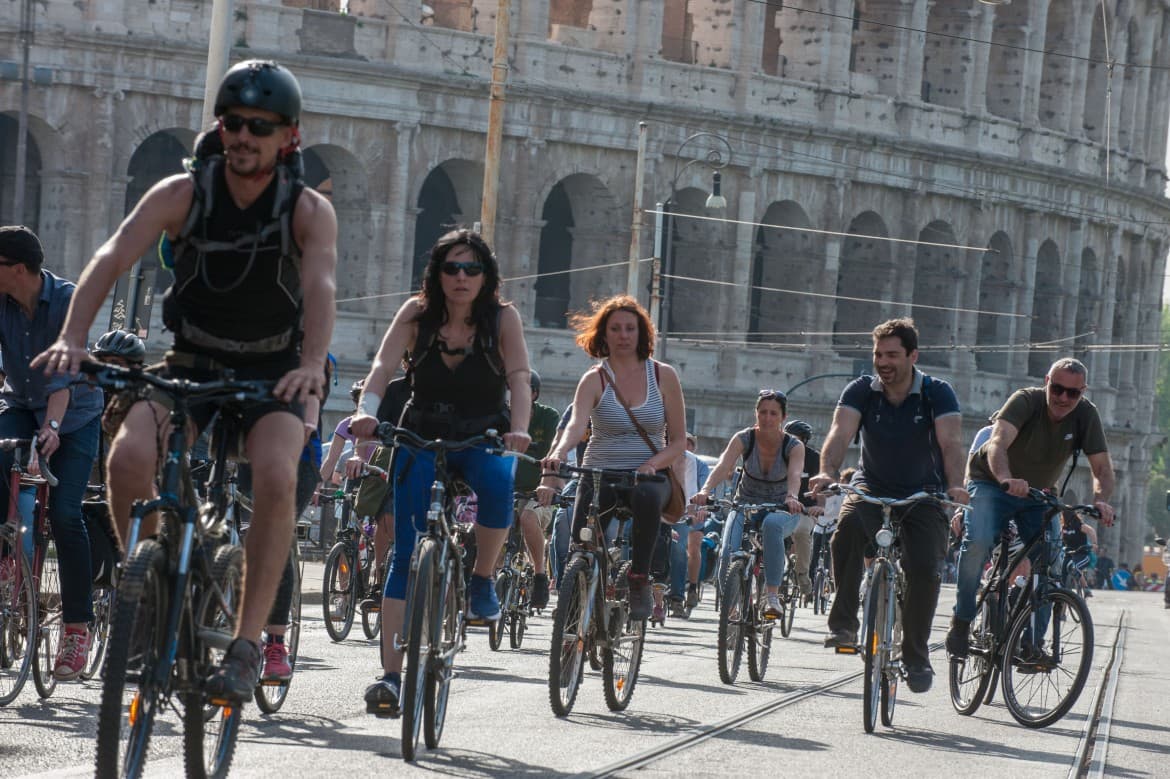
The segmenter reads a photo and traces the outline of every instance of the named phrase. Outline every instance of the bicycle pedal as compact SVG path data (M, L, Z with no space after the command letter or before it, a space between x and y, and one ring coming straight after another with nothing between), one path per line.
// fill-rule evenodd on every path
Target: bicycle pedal
M859 653L859 649L855 646L837 646L835 649L835 654L851 655L855 655Z

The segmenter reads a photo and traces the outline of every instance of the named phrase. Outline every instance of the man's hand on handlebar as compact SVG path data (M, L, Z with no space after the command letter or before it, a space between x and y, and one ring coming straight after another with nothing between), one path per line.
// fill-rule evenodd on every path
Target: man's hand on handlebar
M1013 478L1009 478L1001 482L1000 487L1011 496L1022 498L1029 496L1030 486L1026 480Z
M522 453L526 451L531 443L531 438L526 431L513 431L504 434L502 437L504 448L508 451Z
M1115 515L1113 507L1107 502L1102 500L1094 501L1094 506L1100 513L1100 518L1105 527L1112 527L1115 520Z
M945 492L951 500L964 505L968 505L970 501L970 496L965 487L960 485L951 487Z
M815 475L809 479L809 494L814 495L818 493L823 489L837 481L826 472L822 472Z
M378 424L378 420L373 416L358 413L350 418L350 430L351 434L360 439L366 439L375 438Z
M364 474L363 468L366 464L363 458L355 455L348 458L345 463L345 468L346 478L353 479L361 478Z

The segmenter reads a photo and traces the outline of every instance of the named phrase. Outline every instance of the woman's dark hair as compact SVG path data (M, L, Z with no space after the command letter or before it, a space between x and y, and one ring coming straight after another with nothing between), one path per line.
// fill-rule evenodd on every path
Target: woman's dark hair
M590 357L597 358L608 357L609 351L605 336L608 320L612 314L618 311L624 311L634 314L638 321L639 333L637 353L639 359L647 361L654 353L655 329L646 310L634 298L627 295L618 295L601 301L593 301L591 312L578 312L570 315L570 326L577 331L576 342Z
M442 235L430 250L430 257L423 276L422 289L418 296L424 307L417 321L435 331L447 321L448 316L441 281L441 267L448 253L456 246L461 244L469 246L478 261L483 265L483 285L472 305L469 324L473 325L478 332L488 332L494 325L495 313L499 306L505 304L499 297L500 275L496 257L484 239L478 232L465 228L459 228Z

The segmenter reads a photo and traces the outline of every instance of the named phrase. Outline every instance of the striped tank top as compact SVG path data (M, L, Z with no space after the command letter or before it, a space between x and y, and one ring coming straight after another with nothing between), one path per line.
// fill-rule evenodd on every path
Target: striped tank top
M592 432L583 457L583 466L613 469L635 469L654 455L631 421L625 409L614 395L612 377L607 361L602 361L602 369L605 373L605 388L598 404L591 412ZM630 409L659 451L665 448L665 410L658 384L653 360L647 360L645 364L647 388L646 400L639 406Z

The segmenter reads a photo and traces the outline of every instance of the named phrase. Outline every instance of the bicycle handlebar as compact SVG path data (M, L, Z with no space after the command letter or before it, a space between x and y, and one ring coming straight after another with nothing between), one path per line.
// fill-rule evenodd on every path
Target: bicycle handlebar
M224 378L203 382L196 382L184 379L169 379L146 372L139 368L125 368L93 361L85 360L80 364L80 371L91 377L94 383L111 390L118 391L147 385L175 398L198 398L203 400L230 399L241 401L270 399L277 381L236 380L231 371L224 371Z
M1073 505L1065 504L1058 496L1031 486L1028 497L1037 502L1062 512L1068 511L1089 516L1095 518L1100 518L1101 514L1099 509L1092 505L1085 504L1079 505ZM1005 484L1001 483L1001 488L1006 490Z
M628 469L611 469L583 467L561 463L559 471L541 474L569 479L574 475L591 475L599 477L603 482L617 483L660 482L666 481L667 476L660 474L641 474L634 470Z
M23 467L29 471L37 460L36 443L38 436L34 435L30 438L20 438L0 439L0 450L10 451L28 448L30 453L27 463ZM41 476L50 487L57 487L59 482L48 466L47 460L41 459L38 465Z
M384 445L398 445L404 443L419 449L434 451L442 450L451 451L456 451L470 448L482 443L494 444L501 447L500 452L491 452L497 454L503 452L501 440L496 430L488 430L484 433L460 440L444 439L426 439L409 429L396 426L388 421L378 424L376 431L376 436L381 439Z
M790 513L784 503L767 502L749 503L732 499L719 499L707 502L709 506L716 505L727 509L730 511L736 511L748 514L755 513L759 511L778 512Z
M911 495L902 498L880 497L865 492L850 484L842 483L835 483L827 486L822 491L829 494L839 495L844 493L856 496L865 502L880 506L902 507L929 500L940 504L952 506L962 506L964 505L951 500L945 493L937 492L930 492L921 490Z

